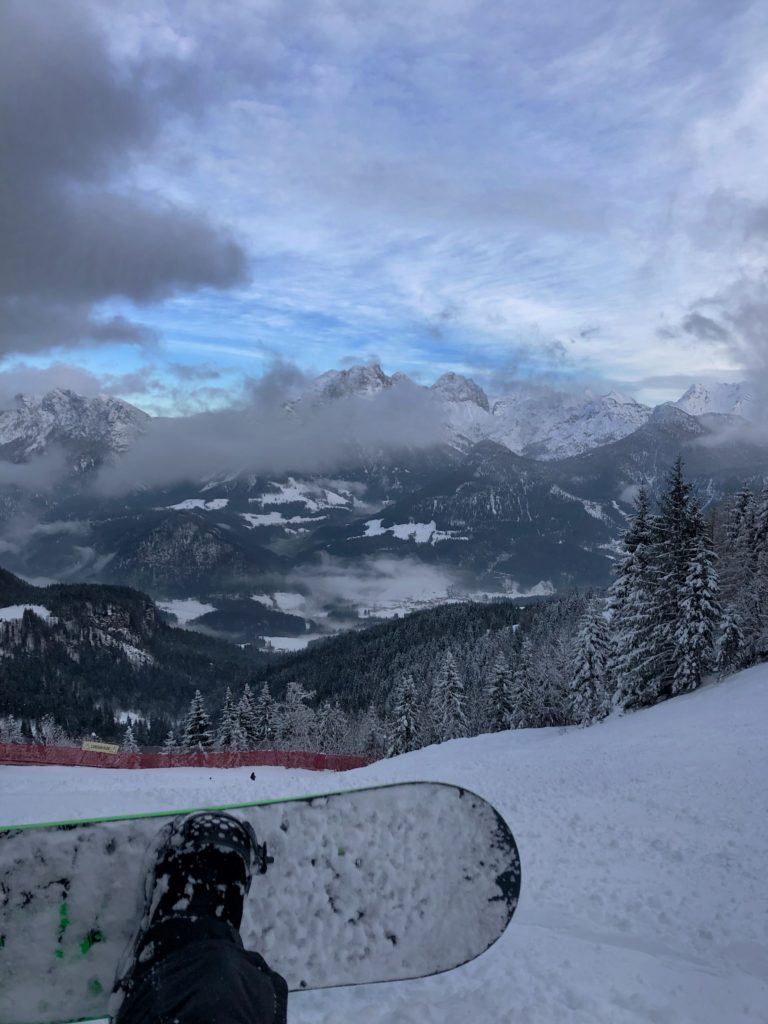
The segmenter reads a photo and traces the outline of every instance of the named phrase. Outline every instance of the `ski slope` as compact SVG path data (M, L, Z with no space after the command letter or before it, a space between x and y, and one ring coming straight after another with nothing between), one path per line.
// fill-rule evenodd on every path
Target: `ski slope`
M290 1024L553 1024L557 1022L684 1024L733 1024L768 1020L768 666L760 666L664 705L585 729L523 731L455 741L340 775L270 768L229 770L181 769L130 771L42 767L0 767L0 819L2 824L217 804L412 779L437 779L468 786L494 803L511 824L522 854L523 886L520 907L504 937L477 961L444 975L426 980L293 994L288 1008Z

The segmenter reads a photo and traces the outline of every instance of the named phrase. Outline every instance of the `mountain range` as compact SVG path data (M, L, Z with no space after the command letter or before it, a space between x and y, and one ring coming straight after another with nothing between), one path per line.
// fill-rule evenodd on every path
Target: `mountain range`
M183 625L238 641L292 651L323 634L426 604L503 593L525 599L577 586L605 586L639 484L658 490L673 460L681 454L704 505L768 474L767 447L744 432L751 401L745 384L694 385L676 402L650 408L617 393L571 392L520 382L493 397L467 377L448 372L426 388L402 374L387 375L376 363L326 372L297 393L282 395L266 421L247 407L175 421L153 418L118 398L86 398L61 388L41 397L19 397L14 408L0 414L0 562L30 580L124 584L146 591ZM215 472L202 453L220 429ZM322 471L307 471L316 442L323 453ZM46 460L57 457L59 477L45 481ZM144 457L156 460L153 479L140 476ZM112 471L123 472L121 487L102 486ZM281 452L282 465L263 462L270 452ZM168 427L173 427L173 445L164 453ZM249 462L250 450L259 451L261 463Z

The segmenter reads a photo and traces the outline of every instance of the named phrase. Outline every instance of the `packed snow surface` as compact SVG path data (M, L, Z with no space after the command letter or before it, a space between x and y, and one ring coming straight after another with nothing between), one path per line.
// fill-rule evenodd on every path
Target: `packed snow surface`
M229 499L223 498L219 498L207 500L191 498L167 507L170 509L183 511L188 510L201 510L216 511L227 507Z
M447 974L419 981L292 994L289 1009L291 1024L555 1024L733 1024L768 1021L768 745L768 666L758 666L721 683L650 709L584 729L521 731L455 741L339 775L266 768L229 770L191 769L128 771L42 767L2 767L2 824L217 804L413 779L435 779L467 786L495 804L513 828L522 856L522 895L519 909L503 938L479 959ZM413 863L428 885L429 865Z
M216 610L213 605L189 598L191 599L181 599L162 601L157 601L157 606L161 609L176 616L179 624L182 625L203 615Z
M51 615L50 610L41 605L36 605L28 604L26 605L13 605L0 608L0 621L17 621L22 619L25 611L31 611L40 618L46 620L50 619Z
M366 521L364 537L375 537L390 534L400 540L434 544L446 540L467 540L449 531L439 531L434 520L429 523L410 522L405 524L394 524L386 527L382 526L382 518Z
M313 641L321 638L322 634L312 633L307 633L300 636L265 636L261 639L274 651L279 652L293 652L304 650Z

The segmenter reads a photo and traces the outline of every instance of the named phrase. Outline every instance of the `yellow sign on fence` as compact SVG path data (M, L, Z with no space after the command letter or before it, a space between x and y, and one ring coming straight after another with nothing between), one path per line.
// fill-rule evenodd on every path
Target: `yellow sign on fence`
M111 754L118 753L120 749L119 745L100 742L84 741L82 744L82 750L87 751L105 753Z

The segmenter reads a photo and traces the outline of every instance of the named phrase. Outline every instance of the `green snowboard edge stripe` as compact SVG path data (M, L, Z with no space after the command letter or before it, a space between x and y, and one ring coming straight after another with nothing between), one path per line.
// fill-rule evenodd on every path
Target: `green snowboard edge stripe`
M488 804L486 799L460 785L440 781L419 779L320 793L266 799L257 801L219 805L209 805L184 809L176 809L90 818L5 825L0 825L0 831L26 830L116 822L190 814L200 811L225 811L295 802L303 802L358 793L395 788L410 785L435 785L462 791Z

